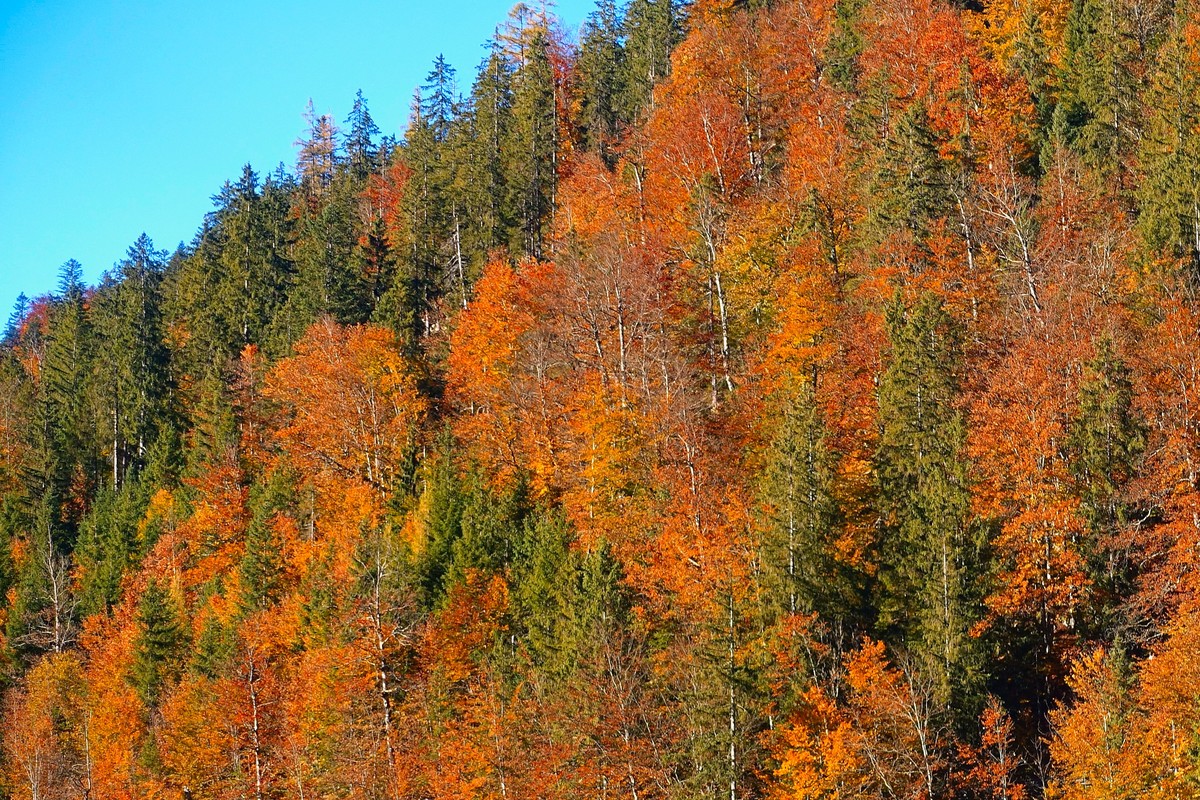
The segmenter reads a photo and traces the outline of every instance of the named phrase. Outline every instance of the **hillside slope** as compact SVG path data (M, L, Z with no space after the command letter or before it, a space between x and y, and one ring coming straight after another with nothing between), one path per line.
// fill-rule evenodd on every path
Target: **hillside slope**
M449 64L436 61L402 140L380 138L361 93L343 126L310 110L295 173L244 174L224 186L191 245L168 255L143 236L95 288L65 264L59 292L18 307L0 349L0 574L4 690L0 798L855 798L1192 797L1200 793L1200 586L1200 426L1200 29L1189 1L1043 0L962 8L931 0L768 2L602 0L575 43L552 18L518 5L462 97Z

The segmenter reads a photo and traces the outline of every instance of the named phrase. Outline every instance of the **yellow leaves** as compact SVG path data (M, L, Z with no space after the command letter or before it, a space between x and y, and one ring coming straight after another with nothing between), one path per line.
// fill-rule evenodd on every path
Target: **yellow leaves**
M849 719L821 689L810 687L803 695L799 711L782 732L777 743L779 764L775 772L780 781L772 797L778 800L831 800L854 797L852 790L863 767L862 756L855 746L856 735Z
M1056 731L1050 749L1060 777L1055 787L1056 795L1067 800L1086 800L1133 797L1172 798L1193 796L1195 773L1194 755L1200 745L1200 707L1196 702L1196 687L1200 685L1200 661L1196 657L1200 644L1200 614L1191 608L1184 610L1168 630L1169 637L1135 668L1120 656L1097 650L1084 656L1073 668L1068 682L1074 699L1051 714Z
M1050 752L1059 768L1062 797L1068 800L1113 800L1130 796L1135 789L1134 777L1129 770L1127 742L1130 735L1130 699L1122 677L1105 651L1097 649L1080 660L1072 669L1068 683L1076 698L1071 708L1061 708L1050 716L1056 729Z

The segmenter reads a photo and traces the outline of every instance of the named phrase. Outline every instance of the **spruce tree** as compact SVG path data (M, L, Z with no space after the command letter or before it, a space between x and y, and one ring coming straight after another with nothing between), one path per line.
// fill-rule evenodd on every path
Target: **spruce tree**
M179 672L181 655L187 644L186 632L177 603L170 590L154 578L150 578L139 603L137 617L138 632L130 678L144 703L150 707L158 703L163 691Z
M844 623L855 609L853 581L834 557L840 520L837 502L832 494L836 459L827 446L825 427L810 384L805 384L793 391L786 401L776 434L767 453L767 461L760 487L764 528L761 557L774 614L806 614L816 612L823 621L833 624Z
M601 0L585 23L576 64L580 97L579 121L583 143L590 150L596 153L611 167L615 161L613 146L625 121L618 106L622 93L620 82L623 72L624 53L620 40L620 23L614 0Z
M349 169L356 180L362 182L380 166L380 152L374 141L380 132L367 107L367 103L360 88L356 93L351 111L344 123L346 131L343 144Z
M1078 412L1071 426L1067 444L1071 471L1092 535L1083 547L1090 577L1099 592L1093 607L1096 629L1092 634L1111 639L1116 607L1133 591L1135 578L1127 551L1118 542L1118 534L1132 522L1126 487L1135 474L1146 445L1146 426L1133 409L1133 387L1129 368L1118 355L1110 338L1099 340L1095 357L1086 364L1086 377L1080 388Z
M293 491L289 477L283 470L277 470L267 480L266 484L256 489L251 499L251 520L247 531L246 548L238 570L239 586L239 599L243 611L248 612L267 607L277 600L282 590L283 564L282 544L276 531L277 516L289 510L292 504Z
M98 392L98 409L105 438L111 487L120 487L130 470L137 471L142 468L155 437L172 420L170 352L165 345L162 306L162 287L165 252L156 250L144 233L131 247L116 274L108 273L96 293L94 304L99 345L109 356L95 361L95 388Z
M1200 138L1194 134L1200 119L1200 79L1193 66L1194 43L1188 39L1189 27L1180 19L1160 52L1157 71L1145 96L1148 115L1144 136L1140 143L1140 159L1145 175L1138 189L1139 226L1147 243L1152 249L1186 260L1195 278L1200 276Z
M954 702L959 710L969 710L978 697L978 643L969 633L978 616L978 603L983 575L981 529L971 512L967 467L963 454L966 440L966 423L958 402L959 349L955 324L936 296L927 293L909 310L898 296L886 313L891 355L878 384L879 438L874 462L878 501L880 566L877 603L880 625L886 636L909 652L932 679L942 703Z
M513 210L515 227L510 234L510 250L538 260L544 256L544 245L555 200L558 152L555 83L549 50L550 44L545 29L535 28L531 33L514 78L512 125L503 149L507 156L504 173L510 206Z
M949 199L947 170L939 152L938 143L923 102L918 101L911 104L897 119L883 144L878 165L874 175L875 185L871 190L875 201L871 206L871 212L878 236L898 230L908 231L918 242L923 241L930 222L943 214Z
M670 74L670 55L682 37L682 21L674 0L632 0L625 13L622 25L624 53L618 81L622 91L617 105L623 120L637 121L645 109L651 106L654 87Z

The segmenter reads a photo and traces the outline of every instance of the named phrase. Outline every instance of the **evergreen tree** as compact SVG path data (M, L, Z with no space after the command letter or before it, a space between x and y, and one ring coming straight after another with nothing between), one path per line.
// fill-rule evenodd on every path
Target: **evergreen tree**
M94 439L95 424L89 399L89 386L94 344L90 321L86 311L81 266L73 260L66 263L60 272L60 292L51 306L50 323L45 342L45 356L41 370L39 415L44 433L42 442L46 467L44 491L51 492L64 503L67 524L72 530L78 523L78 511L87 505L85 495L97 479L96 454L99 448Z
M1088 561L1089 576L1099 590L1099 596L1094 604L1098 626L1104 628L1113 624L1112 613L1119 603L1132 592L1134 578L1128 552L1117 541L1118 534L1132 522L1125 487L1135 475L1146 444L1146 426L1133 409L1133 387L1129 368L1116 353L1111 340L1104 338L1098 343L1096 355L1086 366L1087 374L1080 388L1079 409L1071 427L1067 444L1072 475L1075 479L1083 510L1092 528L1092 538L1083 548ZM1113 630L1097 630L1097 634L1111 639Z
M876 202L871 205L874 222L881 227L880 233L899 229L909 231L917 241L922 241L931 221L943 214L948 200L947 171L939 152L938 144L930 123L927 110L922 102L918 101L911 104L896 121L883 145L875 177L876 184L872 192Z
M119 490L108 488L102 489L81 526L81 532L75 554L80 576L80 608L84 615L108 612L120 598L121 581L128 569L135 564L139 555L147 549L136 538L139 525L143 520L145 505L140 481L130 481Z
M966 464L962 455L967 433L962 411L957 407L959 356L954 323L935 295L926 294L909 310L898 297L888 310L887 324L892 356L878 383L880 433L875 462L880 522L880 562L877 606L883 631L913 655L920 667L929 672L942 703L954 702L957 709L971 711L978 698L978 644L969 631L976 620L983 564L980 525L972 518Z
M1187 260L1195 276L1200 276L1200 139L1194 134L1200 119L1200 78L1194 68L1195 42L1189 38L1190 28L1180 20L1160 52L1157 72L1145 96L1148 115L1144 136L1140 144L1140 161L1146 174L1138 189L1139 225L1148 244L1153 248Z
M641 117L643 110L652 105L654 87L669 75L671 53L682 37L682 21L674 0L632 0L625 13L622 25L624 56L621 65L619 82L622 96L617 104L623 119L635 121Z
M549 53L549 40L544 29L538 28L532 31L524 51L524 58L514 77L512 124L502 152L507 153L504 174L515 225L510 235L510 250L539 260L544 254L544 243L555 200L558 154L555 81Z
M450 128L456 114L455 70L440 53L435 59L431 70L421 88L420 117L430 129L434 141L439 144L444 143L449 136Z
M469 571L502 572L514 558L523 536L525 520L529 512L526 487L520 483L501 493L494 492L487 487L481 476L473 476L463 506L461 520L461 534L452 547L452 560L446 573L447 586L462 583Z
M1083 156L1085 163L1105 175L1120 176L1141 123L1134 106L1136 86L1129 48L1133 42L1126 24L1126 15L1113 0L1073 0L1066 22L1065 51L1058 77L1058 99L1052 115L1050 136L1042 155L1043 167L1047 167L1053 155L1052 147L1058 145L1070 147Z
M799 614L818 613L820 619L834 625L844 624L856 608L852 578L834 558L840 514L833 492L835 460L826 443L826 433L811 385L804 384L789 397L768 453L766 466L760 488L765 526L761 558L776 614Z
M117 274L108 274L95 295L96 329L100 343L108 357L96 362L99 413L108 436L107 448L111 469L111 485L119 488L129 470L141 470L155 437L171 420L171 387L170 355L164 340L162 309L162 284L165 252L155 250L149 238L143 234L129 250L126 260L120 264Z
M863 50L863 40L857 29L858 21L863 9L866 5L865 0L836 0L834 8L834 17L833 30L826 46L826 60L829 66L829 72L834 84L847 91L855 91L859 76L858 60Z
M343 144L349 169L356 180L363 181L380 166L380 152L373 139L381 132L369 113L366 101L360 88L356 93L351 111L344 123L347 131Z
M597 153L611 167L615 162L614 144L625 121L618 106L622 93L621 81L624 53L620 40L620 24L614 0L601 0L584 25L578 58L576 62L580 99L579 121L582 140L587 149Z
M21 328L29 309L30 302L25 293L20 292L6 322L2 340L3 344L8 347L16 345L19 339Z
M187 644L186 632L177 603L170 591L155 578L151 578L139 602L137 617L138 630L130 679L146 706L156 705L166 687L178 675L181 655Z
M453 556L455 544L462 534L462 521L465 498L451 450L452 441L446 433L437 452L426 463L427 477L425 493L426 517L426 538L417 563L417 572L426 605L434 606L441 600Z
M239 599L243 610L247 612L267 607L277 599L283 588L283 564L282 543L276 531L277 518L291 507L294 491L287 473L277 469L268 479L265 485L257 488L251 500L252 515L247 534L245 553L239 567Z

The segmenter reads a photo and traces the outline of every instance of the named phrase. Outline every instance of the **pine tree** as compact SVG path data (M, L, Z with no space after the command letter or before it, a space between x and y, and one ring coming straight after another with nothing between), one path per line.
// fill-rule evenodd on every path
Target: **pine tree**
M834 84L846 91L854 91L857 86L859 74L858 60L863 50L863 40L857 29L858 20L866 4L864 0L836 0L834 8L834 17L833 30L826 46L826 59L829 66L829 73Z
M623 71L624 52L620 40L620 24L614 0L601 0L585 22L576 67L579 90L579 122L582 140L586 148L596 153L611 167L615 162L614 144L626 120L622 117L618 104L622 94L620 81Z
M1118 534L1132 522L1125 487L1135 475L1146 444L1146 426L1133 409L1134 394L1130 370L1117 354L1111 340L1104 338L1098 342L1096 356L1086 364L1086 378L1080 388L1078 413L1073 422L1067 444L1071 469L1093 537L1083 548L1088 561L1089 576L1100 591L1093 608L1097 618L1096 624L1103 628L1114 624L1111 615L1118 604L1132 592L1134 579L1129 554L1117 541ZM1107 638L1113 635L1111 629L1094 632Z
M95 425L88 390L95 342L86 309L81 266L73 260L66 263L60 271L60 291L53 304L41 375L40 393L42 406L40 411L47 433L46 445L53 453L49 458L53 475L47 477L58 497L71 508L78 510L86 506L86 498L78 495L88 492L97 479L96 453L100 449L94 439ZM74 513L69 513L69 525L73 527L79 522Z
M554 72L550 60L550 43L545 31L539 28L532 31L514 78L512 125L502 151L507 153L504 174L515 225L510 235L510 250L537 259L543 258L545 239L554 205L557 182L558 129L556 114L557 103Z
M30 300L22 291L17 298L6 322L2 339L3 344L8 347L14 346L19 342L21 328L30 307Z
M654 87L669 75L671 67L670 55L682 37L682 22L674 0L632 0L625 13L622 25L624 52L619 81L622 92L618 105L622 119L637 121L645 109L652 106Z
M79 576L80 608L85 616L109 611L119 599L122 578L144 550L135 538L145 510L140 482L127 482L119 491L108 488L102 489L84 520L75 553Z
M1065 50L1058 78L1058 99L1052 115L1050 135L1042 154L1043 168L1048 168L1055 144L1068 146L1084 157L1084 162L1104 175L1120 177L1125 171L1125 163L1142 123L1136 110L1136 80L1132 73L1133 55L1127 50L1135 45L1126 24L1126 15L1113 0L1073 0L1066 22Z
M171 592L153 577L148 583L139 603L137 618L138 631L130 679L145 704L149 706L156 705L164 690L179 672L181 655L187 644L186 634L177 603Z
M452 439L444 433L438 450L424 463L427 474L425 493L426 516L425 521L426 535L416 567L425 605L432 607L440 603L443 596L456 542L461 537L463 510L465 499L452 450Z
M878 387L880 433L875 462L880 522L880 570L877 602L882 629L915 657L920 667L928 671L942 701L973 712L970 706L977 698L977 643L969 632L977 617L978 592L985 569L981 562L980 527L972 517L966 464L963 457L966 435L965 419L958 405L958 350L954 322L935 295L926 294L909 310L898 296L887 312L891 356Z

